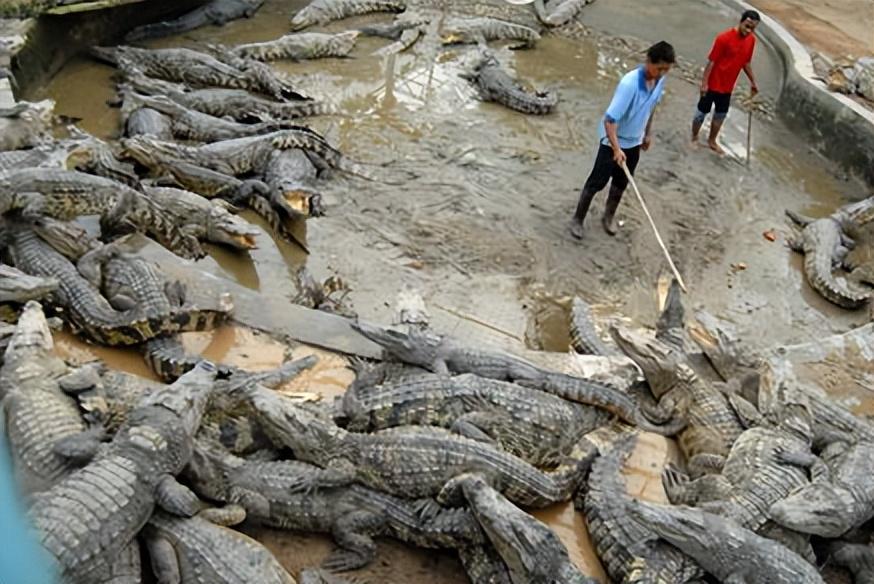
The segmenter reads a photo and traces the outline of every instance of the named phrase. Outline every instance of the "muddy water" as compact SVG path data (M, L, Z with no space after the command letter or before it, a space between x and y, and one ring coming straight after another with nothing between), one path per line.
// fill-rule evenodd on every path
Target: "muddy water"
M556 114L530 118L481 101L460 76L470 49L458 46L444 51L426 43L389 59L369 56L386 41L363 38L350 59L275 64L307 94L339 104L342 114L308 121L351 157L415 176L402 186L336 175L322 185L329 214L306 225L309 257L298 248L263 235L258 249L243 255L212 247L203 267L265 294L293 299L292 273L304 263L319 280L336 273L352 285L351 302L363 318L391 322L395 295L405 285L421 291L438 329L484 342L520 347L528 330L531 345L558 351L567 349L566 302L574 294L647 325L656 320L656 280L665 273L664 263L636 203L628 197L620 208L621 233L609 239L596 225L603 198L594 203L582 244L567 236L566 225L594 156L598 123L620 73L636 65L636 59L597 42L600 30L612 35L635 34L645 40L674 39L682 55L700 62L714 34L732 25L734 16L709 1L654 0L648 4L619 0L589 6L584 19L594 32L576 39L545 37L533 51L497 50L497 57L533 85L557 90L562 98ZM688 127L697 89L692 85L672 77L657 115L655 147L643 156L638 172L639 183L691 290L686 305L704 308L731 321L756 344L801 342L863 322L868 316L832 308L804 284L799 259L782 245L787 230L782 214L785 207L816 215L865 194L861 185L838 174L777 121L755 120L752 165L745 167L746 116L735 110L722 131L727 158L688 145ZM82 118L82 128L110 138L119 132L117 113L103 104L112 95L110 67L75 58L44 91L58 101L58 113ZM388 582L463 583L464 575L451 555L418 551L390 543L380 543L380 561L362 574ZM255 18L153 42L151 46L195 46L201 42L237 43L269 40L287 32L287 19L302 2L269 0ZM287 351L283 345L235 326L207 335L187 335L186 345L213 358L254 369L279 364ZM293 569L319 562L331 548L325 538L260 531L256 534ZM630 492L657 499L662 496L657 476L670 447L646 440L627 468ZM581 519L565 506L537 513L561 533L578 565L601 577ZM318 369L299 378L283 391L337 396L352 378L342 359L325 355ZM780 85L775 59L761 44L755 65L766 94ZM137 354L88 348L115 366L148 376ZM332 32L388 18L370 15L327 26ZM62 336L58 351L84 359L82 345ZM772 243L761 235L774 228L781 237Z

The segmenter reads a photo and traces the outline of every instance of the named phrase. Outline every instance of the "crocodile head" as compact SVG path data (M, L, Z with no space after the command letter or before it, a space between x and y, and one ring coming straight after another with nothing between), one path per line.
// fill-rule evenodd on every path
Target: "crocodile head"
M55 291L59 284L55 278L35 276L30 275L4 264L0 264L0 302L16 302L21 303L31 300L37 300Z
M139 180L132 165L121 162L116 157L112 149L108 144L73 127L69 127L73 140L69 143L66 163L66 167L71 170L81 170L93 173L132 186L138 185Z
M226 451L219 445L206 440L197 439L191 458L184 472L186 478L197 491L207 497L217 500L226 500L230 493L230 486L227 472L228 468L238 461L242 463L242 459L238 459Z
M252 385L241 389L249 398L265 431L273 441L291 449L297 459L318 464L326 462L346 432L332 423L315 415L300 407L278 393L258 385Z
M481 475L469 475L462 480L462 488L475 516L509 569L511 580L517 584L532 582L581 584L589 581L571 566L567 550L558 537L550 528L509 502L504 496L491 487Z
M54 249L72 261L75 262L90 251L102 246L101 242L94 238L83 228L76 223L61 221L47 217L39 217L32 222L33 230Z
M707 549L717 535L712 533L713 526L704 511L689 507L652 504L637 500L631 500L627 506L628 513L654 532L660 537L694 558L707 554Z
M316 217L323 216L325 212L322 196L319 192L300 185L295 182L290 182L287 184L280 184L278 187L283 208L293 216L298 215L305 217Z
M28 301L19 318L14 332L6 350L6 361L9 362L11 357L20 354L28 355L34 352L50 352L53 348L53 338L41 306L37 301Z
M260 231L247 222L231 213L218 202L214 202L207 218L206 237L211 242L227 245L234 248L246 250L257 248L257 236Z
M442 337L424 331L412 330L407 333L370 325L359 321L351 323L353 328L372 341L382 346L384 350L396 358L409 364L422 366L427 368L432 366L438 359L440 349L443 343Z
M642 371L654 396L659 397L668 392L677 382L677 369L681 364L679 357L675 351L660 341L633 330L615 327L610 327L610 334L623 352L635 362Z
M781 525L799 532L813 534L829 538L836 538L851 529L857 522L857 517L853 512L854 500L853 493L844 487L823 480L807 486L788 497L783 499L771 507L769 513L772 519Z
M695 313L695 319L690 323L688 328L690 336L701 349L719 375L724 379L729 379L741 376L758 369L758 358L741 344L736 336L730 330L727 323L721 321L716 317L704 311L700 311Z
M214 388L217 371L216 366L210 361L202 360L191 370L180 377L172 384L150 394L141 401L137 409L148 407L159 407L170 411L178 417L178 428L188 435L193 435L198 429Z

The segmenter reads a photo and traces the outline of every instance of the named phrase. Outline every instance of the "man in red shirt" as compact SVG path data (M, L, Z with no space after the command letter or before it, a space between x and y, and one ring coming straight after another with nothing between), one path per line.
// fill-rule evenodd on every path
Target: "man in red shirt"
M752 95L758 94L758 88L750 65L756 42L753 32L760 21L760 14L753 10L747 10L742 15L739 25L728 30L717 36L708 57L709 61L705 69L701 85L701 95L692 126L692 142L697 144L699 131L705 119L715 105L708 141L710 148L720 154L725 153L716 141L729 108L731 95L741 70L745 72L751 84Z

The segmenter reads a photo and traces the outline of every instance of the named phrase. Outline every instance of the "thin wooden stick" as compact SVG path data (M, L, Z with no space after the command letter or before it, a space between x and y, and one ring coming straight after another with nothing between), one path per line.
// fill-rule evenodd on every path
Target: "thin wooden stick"
M751 108L748 113L748 121L746 141L746 165L749 167L751 159L751 134L752 126L753 112Z
M624 171L651 226L657 240L667 260L670 267L676 278L683 292L688 293L688 291L681 276L672 259L666 247L651 215L627 165L623 162L621 166Z

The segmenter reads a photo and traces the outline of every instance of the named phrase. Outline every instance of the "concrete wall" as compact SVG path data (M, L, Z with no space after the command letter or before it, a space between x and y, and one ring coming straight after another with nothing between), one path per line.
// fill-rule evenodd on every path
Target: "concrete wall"
M814 78L815 74L810 56L805 47L779 23L764 13L756 35L774 49L784 64L784 83L778 102L779 113L795 131L806 137L817 150L847 171L860 177L874 187L874 113L848 97L828 90L824 82ZM726 4L736 9L739 15L743 10L756 8L740 0L721 0Z
M171 18L204 4L207 0L149 0L142 2L98 10L58 16L44 14L39 19L17 20L0 20L0 48L9 47L7 51L0 50L0 68L4 67L12 74L11 78L0 79L0 105L9 99L11 90L16 97L27 93L27 89L45 84L62 68L71 57L93 45L119 43L127 31L141 24Z

